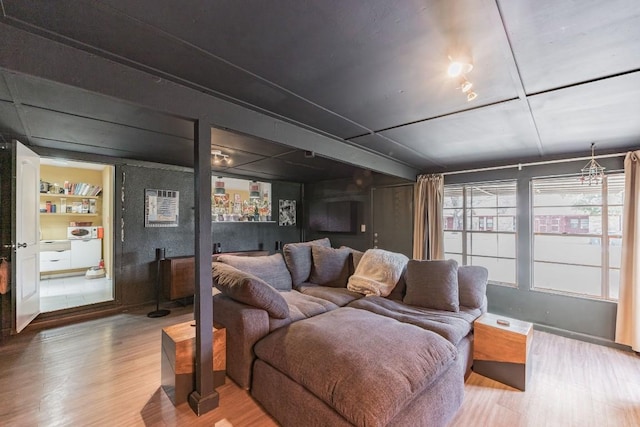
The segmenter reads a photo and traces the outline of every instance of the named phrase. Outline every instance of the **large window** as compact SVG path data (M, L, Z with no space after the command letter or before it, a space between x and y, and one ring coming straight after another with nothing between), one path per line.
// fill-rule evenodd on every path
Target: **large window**
M478 265L486 267L489 272L489 280L494 283L515 286L516 280L516 181L489 182L461 185L445 185L443 215L444 219L445 257L455 259L462 265Z
M624 174L613 174L606 176L602 184L594 185L583 184L575 177L549 178L532 180L533 237L533 288L539 290L547 290L616 300L618 296L619 277L621 252L622 214L624 190Z

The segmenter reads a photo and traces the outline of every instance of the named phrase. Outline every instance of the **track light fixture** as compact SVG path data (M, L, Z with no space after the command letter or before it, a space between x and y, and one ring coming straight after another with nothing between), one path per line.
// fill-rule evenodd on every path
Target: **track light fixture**
M223 163L226 165L230 165L232 162L232 160L228 154L224 154L219 150L211 150L212 161L214 165L219 165Z
M466 58L454 58L449 56L450 61L447 72L450 77L458 79L458 87L463 93L467 95L467 101L470 102L477 98L477 93L471 90L474 84L467 79L466 74L473 70L473 65L470 60Z

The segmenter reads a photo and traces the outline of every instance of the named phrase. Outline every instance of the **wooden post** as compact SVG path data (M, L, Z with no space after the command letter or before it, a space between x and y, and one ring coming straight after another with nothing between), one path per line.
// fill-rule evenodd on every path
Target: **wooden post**
M211 227L211 153L211 129L208 122L201 118L195 123L194 134L195 224L195 281L194 314L196 325L195 389L189 396L189 405L198 416L218 407L219 397L213 386L213 372L211 368L213 364L213 319L211 265L212 240Z

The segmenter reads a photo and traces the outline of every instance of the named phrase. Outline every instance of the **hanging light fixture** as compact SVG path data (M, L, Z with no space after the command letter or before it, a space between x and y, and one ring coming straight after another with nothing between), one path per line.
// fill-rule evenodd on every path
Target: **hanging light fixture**
M219 150L211 150L212 161L214 165L219 165L224 163L226 165L230 165L232 162L232 160L228 154L224 154Z
M595 143L591 143L591 159L581 170L581 175L580 180L582 184L587 183L590 185L594 184L597 185L602 183L604 176L604 172L605 168L598 163L595 159Z

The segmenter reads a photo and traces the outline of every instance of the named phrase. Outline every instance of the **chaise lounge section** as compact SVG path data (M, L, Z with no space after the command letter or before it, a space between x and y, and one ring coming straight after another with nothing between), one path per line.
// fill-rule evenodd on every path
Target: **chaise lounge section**
M464 378L471 366L473 337L472 324L486 309L486 270L481 267L458 267L455 261L407 261L389 295L365 295L348 290L349 278L362 272L354 260L363 254L348 248L331 249L327 238L320 241L286 245L284 258L279 254L248 261L222 257L213 266L213 283L222 292L214 297L214 320L227 328L227 374L242 387L249 389L253 395L282 425L446 425L462 402ZM365 263L371 254L364 253Z

